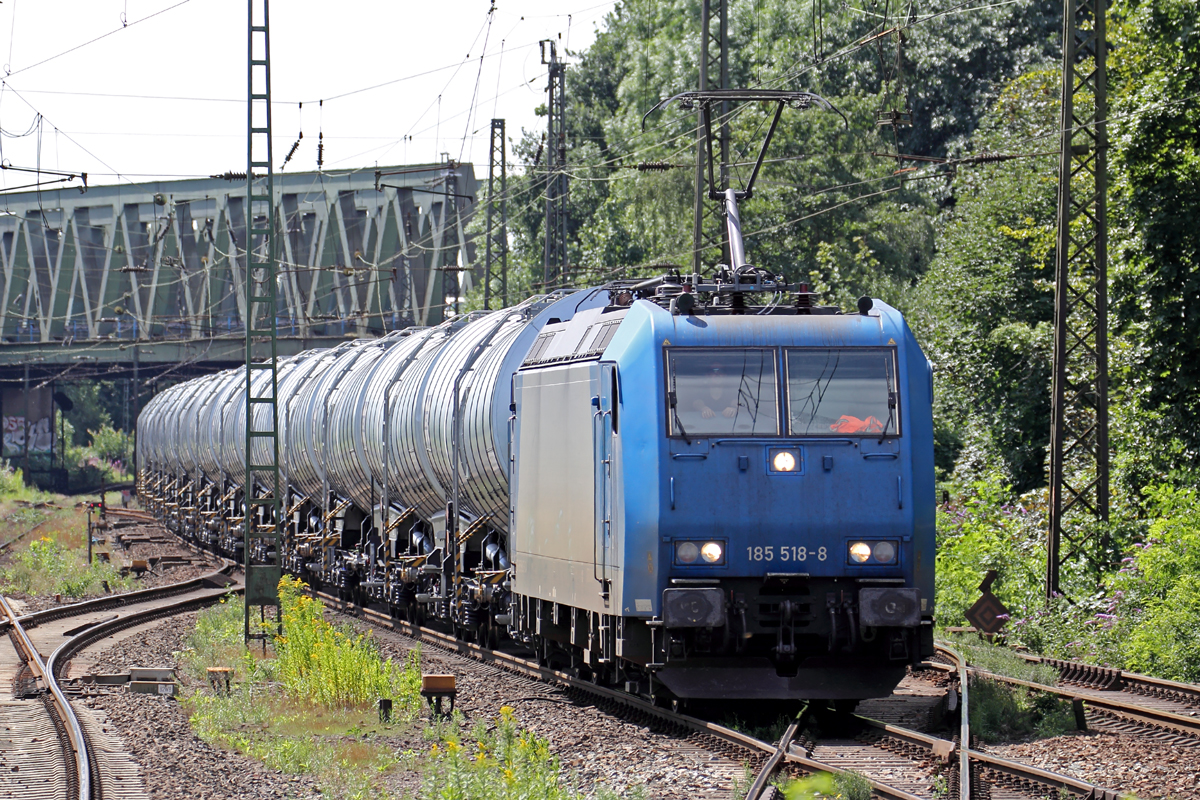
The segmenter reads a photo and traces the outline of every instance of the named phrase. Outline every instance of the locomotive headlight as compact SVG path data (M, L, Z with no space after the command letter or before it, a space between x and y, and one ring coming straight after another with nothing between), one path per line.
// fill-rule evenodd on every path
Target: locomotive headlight
M706 542L700 549L700 554L704 561L710 564L715 564L720 563L723 557L723 548L721 544L717 542Z
M851 560L857 563L864 563L872 556L872 547L867 542L855 542L850 545L849 552Z
M775 453L772 459L772 465L774 470L778 472L791 472L795 470L796 466L796 458L790 451L782 450Z
M679 541L674 543L675 563L681 565L695 565L699 566L720 565L724 563L724 546L722 542L714 541Z
M679 563L686 564L691 564L695 562L700 555L701 550L695 542L677 542L676 549L676 559Z
M890 563L895 559L896 553L896 546L892 543L885 540L875 543L872 553L874 560L880 563Z

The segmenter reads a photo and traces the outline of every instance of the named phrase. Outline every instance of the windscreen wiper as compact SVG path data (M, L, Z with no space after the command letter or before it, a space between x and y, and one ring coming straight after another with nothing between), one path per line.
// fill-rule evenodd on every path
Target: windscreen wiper
M669 404L671 408L675 424L685 440L690 447L691 443L690 438L678 414L677 401L677 392L674 385L674 379L672 376L672 389L669 394Z

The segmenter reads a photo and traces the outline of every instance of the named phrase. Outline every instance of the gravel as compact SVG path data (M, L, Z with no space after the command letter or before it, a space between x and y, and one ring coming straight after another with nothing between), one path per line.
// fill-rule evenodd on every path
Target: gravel
M560 689L424 644L421 659L423 672L456 674L456 707L465 717L464 735L477 720L494 721L503 705L513 706L518 723L546 740L573 785L590 795L602 786L621 795L644 792L645 796L665 800L730 796L733 780L743 778L743 765L711 753L685 737L660 732L613 716L583 701L572 700ZM370 628L356 619L338 615L339 619L373 631L383 654L400 661L415 644L411 639L393 631Z
M110 733L115 729L140 768L148 795L155 800L177 800L182 797L206 800L256 800L322 797L311 776L285 774L269 769L257 761L234 752L212 747L193 735L185 708L173 699L118 690L80 701L107 714ZM95 670L100 673L125 672L132 666L178 667L174 654L183 648L183 640L195 627L196 613L172 617L154 626L140 629L118 642L101 654Z
M266 768L261 763L232 752L215 748L194 737L184 709L175 700L149 695L115 692L84 700L90 707L103 709L141 770L148 795L155 800L176 800L187 797L202 800L263 800L279 798L315 798L321 796L310 776L284 775Z
M670 800L703 797L728 797L733 778L742 778L742 766L708 752L684 738L660 733L612 716L589 705L575 703L558 689L426 646L422 654L423 671L454 673L458 678L458 708L466 717L464 737L477 720L495 720L502 705L512 706L521 725L548 739L571 783L589 794L602 785L621 794L643 791L645 796ZM275 773L254 760L204 744L191 732L184 709L175 700L118 691L83 701L108 713L110 729L118 732L147 779L147 792L153 798L203 797L211 800L320 796L312 777ZM131 666L176 666L174 655L195 625L195 613L173 618L125 637L99 656L96 672L123 672ZM374 630L383 655L401 659L413 645L412 640L390 631ZM429 746L416 729L398 732L386 740L395 752L426 752ZM397 769L387 776L387 788L397 796L411 796L419 784L418 776Z
M572 785L591 795L602 786L619 794L668 799L729 797L733 781L742 778L743 765L711 753L688 738L656 731L611 715L552 686L424 644L422 648L422 671L456 674L458 690L456 707L465 717L463 737L477 721L494 722L502 705L513 706L519 723L549 741ZM118 691L80 701L107 713L109 729L118 733L146 777L147 792L154 800L193 797L215 800L322 797L313 777L281 774L236 753L211 747L193 735L184 709L175 700ZM1156 742L1146 737L1095 730L1036 741L988 746L986 751L1122 792L1134 792L1144 798L1200 799L1200 747ZM195 613L176 617L130 634L99 656L97 672L123 672L131 666L177 666L174 653L182 649L184 637L195 627ZM919 674L906 678L897 699L872 702L891 709L904 722L919 727L938 691ZM399 633L371 627L352 617L334 615L374 634L383 655L402 661L416 642ZM428 751L418 726L396 730L386 741L395 752ZM386 776L387 788L397 796L411 796L419 784L418 776L398 769Z
M1173 800L1193 800L1200 797L1200 746L1173 745L1151 741L1142 736L1095 731L1071 734L1027 743L987 746L986 751L1002 757L1023 762L1051 771L1069 775L1101 787L1124 793L1130 792L1145 800L1152 798L1169 798Z

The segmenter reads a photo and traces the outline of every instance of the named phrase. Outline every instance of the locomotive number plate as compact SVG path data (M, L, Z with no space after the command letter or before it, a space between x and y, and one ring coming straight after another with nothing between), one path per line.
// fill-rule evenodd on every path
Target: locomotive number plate
M829 555L826 546L810 550L805 546L781 546L777 548L773 546L747 546L748 560L753 561L777 561L785 562L794 561L799 562L806 561L811 555L820 561L825 561Z

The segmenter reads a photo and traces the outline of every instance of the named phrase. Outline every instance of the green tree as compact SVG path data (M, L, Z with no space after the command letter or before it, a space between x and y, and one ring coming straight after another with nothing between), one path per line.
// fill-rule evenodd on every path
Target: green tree
M1200 229L1194 219L1200 204L1200 45L1200 3L1196 0L1117 0L1110 15L1110 35L1116 45L1109 63L1113 88L1111 105L1114 179L1112 285L1114 326L1122 339L1114 349L1115 387L1123 401L1116 411L1116 445L1125 452L1126 482L1135 487L1171 470L1200 465L1200 428L1194 423L1200 412L1200 341L1194 333L1200 321Z
M1018 492L1044 483L1043 466L1049 431L1050 324L1053 314L1053 261L1057 183L1052 157L1042 156L961 169L953 185L942 227L938 257L917 293L911 319L936 369L939 465L944 469L955 461L964 480L980 477L998 466ZM982 149L1008 153L1057 129L1058 106L1058 70L1048 68L1028 73L1007 86L975 136Z

